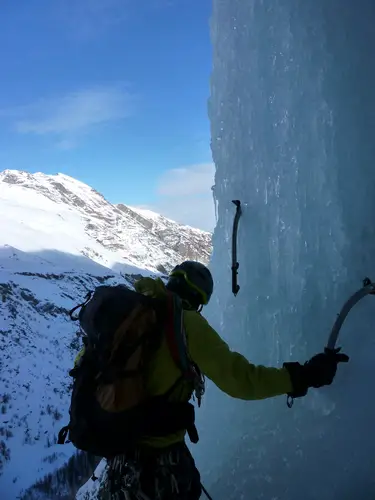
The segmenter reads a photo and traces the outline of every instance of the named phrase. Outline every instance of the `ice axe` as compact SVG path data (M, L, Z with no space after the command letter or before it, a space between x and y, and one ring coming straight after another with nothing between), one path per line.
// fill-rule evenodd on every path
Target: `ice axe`
M336 345L337 340L342 326L348 314L353 307L364 297L368 295L375 295L375 285L370 279L366 277L363 281L363 286L357 291L352 295L348 299L343 306L337 317L330 333L327 345L325 349L328 350L334 350Z
M327 344L324 350L328 353L336 350L336 343L342 326L347 316L352 308L364 297L368 295L375 295L375 285L367 276L363 281L363 286L349 297L349 299L345 302L336 319L330 333ZM287 401L287 405L290 409L293 406L294 398L288 394Z
M239 262L237 260L237 238L238 226L239 220L242 214L241 201L239 200L232 200L232 202L236 207L236 211L234 219L232 235L232 264L231 268L232 272L232 292L236 298L241 286L238 285L237 278L239 266Z

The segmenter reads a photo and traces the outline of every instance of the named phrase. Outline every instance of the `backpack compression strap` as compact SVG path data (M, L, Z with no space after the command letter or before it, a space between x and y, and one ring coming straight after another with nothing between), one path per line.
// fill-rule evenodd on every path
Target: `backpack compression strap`
M204 392L204 380L199 370L191 360L188 353L186 335L183 322L183 309L181 300L175 293L168 293L168 309L166 333L166 337L170 352L176 364L182 372L183 378L188 381L193 385L195 395L200 406L202 397Z
M180 299L173 293L168 293L168 313L166 337L171 354L176 364L182 372L185 379L192 380L192 372L189 365L186 346L186 337L183 325L182 310L182 305Z

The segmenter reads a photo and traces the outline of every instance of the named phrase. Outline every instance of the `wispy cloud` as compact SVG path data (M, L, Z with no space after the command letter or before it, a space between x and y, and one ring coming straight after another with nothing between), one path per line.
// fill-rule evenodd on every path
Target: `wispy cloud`
M74 147L77 137L87 133L94 127L127 117L133 112L134 102L134 97L128 93L123 86L117 85L90 88L78 91L54 99L42 99L29 105L2 111L1 115L10 117L13 122L13 127L16 132L24 134L49 135L56 137L58 147L69 149Z
M104 33L115 26L121 25L128 17L130 8L135 0L58 0L50 3L50 7L57 22L63 22L68 28L68 34L76 39L84 41L88 41Z
M214 167L213 163L205 163L173 169L169 170L163 174L159 181L157 189L158 194L166 196L186 196L202 194L206 192L213 185Z
M115 29L119 30L126 29L126 24L133 19L151 15L155 12L176 6L181 2L187 3L191 0L54 0L49 2L49 8L51 9L53 18L56 23L62 23L67 28L66 32L68 36L82 42L89 42Z
M71 150L77 147L77 141L72 139L62 139L55 144L58 149L64 150L66 151Z
M170 170L166 171L161 177L156 188L158 199L156 203L148 208L160 213L165 216L182 223L208 231L213 231L215 224L214 206L212 192L211 188L214 183L214 173L215 171L213 163L204 163Z

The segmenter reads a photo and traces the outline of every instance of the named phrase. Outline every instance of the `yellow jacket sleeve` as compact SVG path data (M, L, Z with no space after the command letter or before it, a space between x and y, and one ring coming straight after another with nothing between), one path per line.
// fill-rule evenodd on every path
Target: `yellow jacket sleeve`
M74 367L76 367L81 359L85 351L85 347L82 347L80 351L78 353L74 361Z
M289 375L285 368L277 368L253 365L241 354L231 351L228 346L201 315L192 311L184 311L184 322L187 335L189 351L192 358L204 375L213 381L222 391L235 398L247 400L256 400L268 398L287 393L293 391Z

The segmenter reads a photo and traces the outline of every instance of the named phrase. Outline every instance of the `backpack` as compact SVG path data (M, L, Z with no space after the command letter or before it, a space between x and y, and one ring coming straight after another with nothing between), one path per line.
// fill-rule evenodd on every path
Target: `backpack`
M84 303L77 306L70 313L71 319L79 322L83 337L84 351L69 374L73 377L73 384L70 408L70 423L59 431L58 444L64 444L68 438L76 448L98 456L109 458L135 448L141 438L166 435L186 429L192 442L199 440L195 424L195 408L189 401L169 401L169 397L178 385L186 379L191 384L199 403L204 390L204 379L187 354L186 341L182 318L183 311L180 299L170 292L165 299L155 299L136 292L123 285L110 286L100 286L88 294ZM169 349L182 374L164 395L150 397L146 393L145 376L150 358L161 343L163 332L166 332Z

